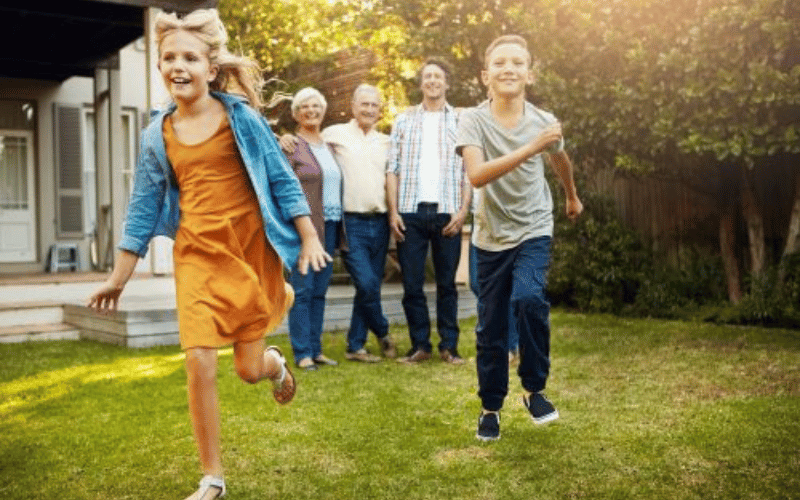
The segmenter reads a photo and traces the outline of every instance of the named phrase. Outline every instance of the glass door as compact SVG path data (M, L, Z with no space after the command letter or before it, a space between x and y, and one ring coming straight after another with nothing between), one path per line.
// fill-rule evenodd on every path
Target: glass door
M33 134L28 131L0 130L0 262L34 262L36 254L35 247L36 236L34 196Z

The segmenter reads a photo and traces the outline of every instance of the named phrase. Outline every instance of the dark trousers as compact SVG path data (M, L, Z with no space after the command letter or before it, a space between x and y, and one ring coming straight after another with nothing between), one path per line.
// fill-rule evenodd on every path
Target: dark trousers
M500 410L508 390L508 338L509 304L512 309L519 337L520 361L518 372L523 388L531 392L544 390L549 372L550 331L549 316L550 306L545 294L549 266L551 237L541 237L528 240L511 249L498 252L489 252L477 248L479 292L479 317L476 334L479 393L484 409L492 411Z
M397 252L402 274L404 293L402 303L408 324L409 332L413 350L423 350L431 353L432 347L430 340L431 328L429 310L424 292L425 270L428 248L431 247L437 290L436 308L437 328L440 338L439 349L457 350L459 333L457 314L458 299L455 278L461 254L461 233L448 237L442 236L442 229L451 221L450 213L437 213L437 203L420 203L416 213L401 213L406 230L404 242L397 242Z
M310 268L305 276L295 269L290 272L289 281L295 292L295 302L289 313L289 333L291 344L296 362L307 357L316 357L323 353L321 343L326 295L334 268L329 264L317 272ZM333 255L338 245L340 226L340 221L325 221L325 251Z
M346 212L344 216L345 231L348 249L343 255L345 266L353 281L356 290L347 342L349 351L354 352L362 348L366 342L368 329L372 330L379 339L388 334L388 323L382 312L381 297L381 289L388 246L389 230L386 214L364 215Z
M469 275L470 289L477 298L480 298L477 274L477 248L470 242L469 249ZM518 351L519 345L519 339L516 327L516 321L514 321L513 312L509 306L508 339L508 351Z

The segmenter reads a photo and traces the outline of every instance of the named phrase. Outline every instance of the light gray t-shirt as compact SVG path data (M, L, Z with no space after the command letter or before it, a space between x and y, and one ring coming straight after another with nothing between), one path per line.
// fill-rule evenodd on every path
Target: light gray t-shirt
M500 251L512 248L529 239L542 236L553 236L553 204L550 189L544 175L544 167L541 155L534 155L510 172L484 186L474 211L475 227L472 237L473 245L485 251ZM514 129L508 129L496 122L491 113L488 100L476 107L465 110L461 115L456 147L459 154L464 146L471 145L482 149L487 161L510 153L534 139L544 128L558 122L554 116L526 102L522 119ZM563 140L548 151L554 153L563 150Z

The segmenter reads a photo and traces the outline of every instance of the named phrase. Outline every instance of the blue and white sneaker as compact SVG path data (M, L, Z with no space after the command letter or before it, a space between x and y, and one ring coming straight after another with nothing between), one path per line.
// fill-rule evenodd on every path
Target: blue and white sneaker
M559 418L559 413L552 403L540 392L537 392L532 394L529 398L523 395L522 402L525 407L529 412L535 424L542 425L553 421Z
M476 434L476 438L483 441L494 441L500 439L500 418L499 413L493 412L483 413L482 411L478 421L478 428Z

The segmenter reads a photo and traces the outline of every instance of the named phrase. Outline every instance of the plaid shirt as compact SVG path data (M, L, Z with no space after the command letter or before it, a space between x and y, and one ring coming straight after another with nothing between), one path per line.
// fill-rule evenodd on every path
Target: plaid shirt
M403 213L415 213L419 202L418 189L420 160L422 149L422 139L424 115L425 110L421 104L412 107L398 116L391 132L387 166L387 173L393 173L398 176L398 212ZM438 190L440 205L437 210L441 213L454 213L460 209L462 200L462 190L465 174L461 158L455 151L458 128L457 124L458 114L452 106L446 103L438 126L438 139L440 162L439 183Z

